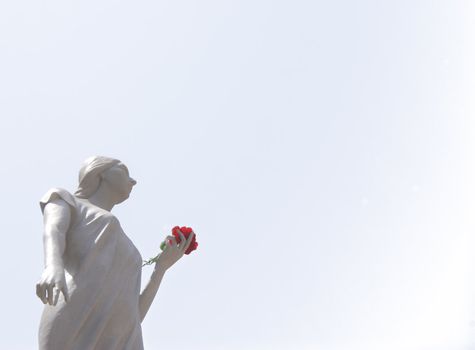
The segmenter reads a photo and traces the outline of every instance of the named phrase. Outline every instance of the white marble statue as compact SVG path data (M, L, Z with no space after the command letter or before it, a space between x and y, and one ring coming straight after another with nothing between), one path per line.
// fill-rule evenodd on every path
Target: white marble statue
M166 249L159 255L149 282L140 293L142 258L140 253L122 229L118 220L111 212L113 206L127 199L136 181L130 177L127 167L118 160L97 156L86 160L79 173L79 186L74 195L63 189L53 188L46 193L40 202L44 217L44 242L45 268L36 288L37 295L45 305L39 328L39 350L143 350L141 323L150 307L165 273L173 264L181 258L193 239L194 232L186 239L180 231L181 244L172 236L168 236Z

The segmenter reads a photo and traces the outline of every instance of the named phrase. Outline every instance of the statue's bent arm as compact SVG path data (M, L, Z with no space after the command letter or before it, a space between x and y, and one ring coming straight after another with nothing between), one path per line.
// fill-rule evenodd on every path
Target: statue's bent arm
M141 321L142 322L154 299L159 288L161 282L166 271L180 259L191 244L194 236L194 231L189 236L187 240L182 232L178 231L181 239L180 244L178 244L174 236L167 236L166 240L168 243L166 248L159 256L155 266L154 270L148 283L142 292L139 299L139 309Z
M70 225L71 217L71 210L68 204L62 199L55 199L48 203L44 208L44 232L43 239L44 247L45 267L40 280L36 287L38 296L44 304L56 305L60 293L62 292L66 301L68 300L68 293L65 279L63 257L66 245L66 235Z

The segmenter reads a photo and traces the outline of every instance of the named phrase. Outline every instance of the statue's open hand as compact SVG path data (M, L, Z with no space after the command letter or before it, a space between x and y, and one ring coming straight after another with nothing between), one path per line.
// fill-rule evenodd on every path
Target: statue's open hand
M166 241L166 247L162 253L161 252L157 260L157 265L165 269L165 270L169 268L181 258L190 245L192 241L194 236L194 231L188 237L188 239L186 239L182 232L178 230L181 240L179 244L174 236L167 236Z
M62 292L66 301L68 301L69 295L68 296L67 283L66 285L64 270L59 268L46 268L43 272L40 280L36 286L36 292L37 296L41 299L44 304L56 305L59 298L60 293Z

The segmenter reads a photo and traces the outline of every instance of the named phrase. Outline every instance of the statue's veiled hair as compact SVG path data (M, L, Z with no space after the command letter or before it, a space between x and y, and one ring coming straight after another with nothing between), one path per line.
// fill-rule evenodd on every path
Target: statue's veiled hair
M99 187L101 180L101 174L107 170L120 163L120 161L116 159L111 158L102 156L93 156L86 159L84 163L79 172L79 184L78 188L75 193L75 196L81 198L88 198L94 194Z

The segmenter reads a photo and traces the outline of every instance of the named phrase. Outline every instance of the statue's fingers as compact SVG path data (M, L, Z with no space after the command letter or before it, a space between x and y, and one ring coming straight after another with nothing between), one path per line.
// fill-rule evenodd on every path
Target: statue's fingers
M176 238L172 236L170 239L171 243L170 245L174 247L177 247L177 243Z
M60 294L60 289L56 287L54 289L54 294L53 305L55 306L57 304Z
M192 232L189 236L187 241L186 244L184 251L186 251L189 247L192 241L193 241L194 234L193 230Z
M47 301L45 297L45 291L44 286L40 283L39 282L36 286L36 291L37 295L39 298L43 303L44 304L46 304Z
M48 300L47 299L47 293L45 284L43 284L41 285L40 294L40 298L44 304L47 304Z
M40 289L41 289L40 284L41 283L37 283L36 286L36 293L39 298L41 298Z
M52 305L53 303L53 296L54 298L53 291L53 284L50 284L47 289L48 294L47 299L48 304Z
M179 230L180 240L181 238L180 245L181 250L185 250L183 248L185 247L187 242L185 237L183 233L180 231Z
M166 237L162 243L160 247L164 251L169 247L171 246L171 236L166 236ZM162 247L163 245L163 249Z

